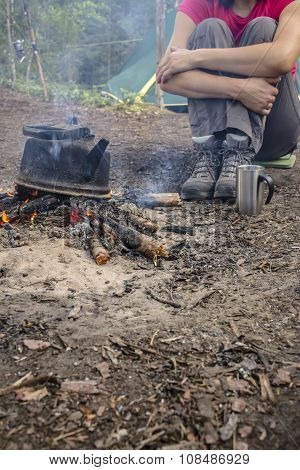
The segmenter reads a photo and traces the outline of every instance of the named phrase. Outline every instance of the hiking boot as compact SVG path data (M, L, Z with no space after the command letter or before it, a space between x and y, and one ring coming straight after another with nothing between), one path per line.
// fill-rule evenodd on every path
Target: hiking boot
M220 161L219 152L222 147L222 141L216 139L214 135L202 138L193 138L193 140L197 150L197 158L194 170L191 176L183 185L181 193L183 200L201 200L212 199L214 193L215 185L219 175Z
M255 157L255 152L253 148L249 146L249 138L246 136L241 136L233 134L228 134L223 144L223 147L219 152L221 160L221 169L219 177L215 187L214 199L234 200L236 197L236 188L237 168L242 165L252 164Z

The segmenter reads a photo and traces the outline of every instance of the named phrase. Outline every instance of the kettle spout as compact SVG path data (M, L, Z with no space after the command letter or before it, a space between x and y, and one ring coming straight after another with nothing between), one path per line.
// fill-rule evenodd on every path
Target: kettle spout
M87 159L89 163L93 169L94 172L98 166L101 159L104 155L107 148L109 144L109 141L105 139L101 139L96 145L90 152L87 157Z
M96 146L101 154L103 157L103 155L105 152L110 142L106 139L105 140L104 138L100 140Z

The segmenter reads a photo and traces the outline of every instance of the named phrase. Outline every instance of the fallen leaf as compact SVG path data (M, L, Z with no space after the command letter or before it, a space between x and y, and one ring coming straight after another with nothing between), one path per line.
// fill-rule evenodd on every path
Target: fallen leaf
M250 436L253 430L254 429L250 426L246 425L240 428L239 428L238 432L241 437L242 438L246 438Z
M36 390L33 388L28 387L24 387L16 391L16 399L20 400L21 401L39 401L41 400L48 395L48 391L46 387L42 388L43 389Z
M85 405L81 405L80 408L81 411L84 415L84 420L87 421L91 421L96 418L96 415L91 408Z
M49 342L47 342L36 340L24 340L24 344L28 349L36 351L40 351L48 349L51 345Z
M248 444L246 442L240 441L236 441L235 450L244 450L244 451L248 450Z
M250 384L246 381L242 379L236 379L230 376L228 377L227 378L227 386L229 390L237 392L251 393L251 391Z
M95 381L73 381L65 380L61 385L61 390L64 392L83 394L85 395L90 394L97 394L101 393L101 389L99 388L99 384Z
M290 372L282 368L278 370L276 375L272 382L275 385L289 385L292 381Z
M223 426L219 429L219 431L220 437L223 442L225 442L230 439L233 435L237 427L238 421L238 417L236 414L232 413L229 417L228 422Z
M230 399L231 403L232 411L239 413L243 412L245 409L247 405L245 401L246 400L244 400L240 398L232 398Z
M191 399L191 393L189 389L186 389L183 395L183 400L186 401L190 401Z
M81 305L78 305L74 307L70 312L68 316L68 319L72 319L77 320L80 316L80 314L82 307Z
M103 379L104 380L110 377L110 371L109 364L106 362L102 362L98 364L97 363L96 368L100 373Z
M218 442L219 438L218 433L210 422L206 422L204 426L204 437L206 444L211 445L211 444L215 444Z

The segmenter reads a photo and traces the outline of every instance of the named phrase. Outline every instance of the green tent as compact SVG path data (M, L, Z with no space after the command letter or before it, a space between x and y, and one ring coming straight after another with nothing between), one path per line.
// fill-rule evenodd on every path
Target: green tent
M142 98L144 102L155 103L155 91L156 53L156 33L155 28L151 28L146 34L122 69L120 73L108 82L109 91L118 98L122 95L121 89L139 94ZM164 96L166 107L176 110L184 110L187 105L187 99L179 96L171 95L166 93ZM176 10L171 10L166 16L166 32L165 47L167 47L172 36L176 14Z
M156 31L153 27L146 34L122 69L120 73L108 82L109 91L115 96L119 98L123 95L121 89L139 94L142 98L144 102L155 103L155 81L156 59ZM165 93L165 107L177 111L187 111L187 99L183 97L173 95ZM166 16L166 31L165 48L169 44L173 31L176 13L176 10L171 10ZM299 93L300 93L300 59L297 76L297 84Z

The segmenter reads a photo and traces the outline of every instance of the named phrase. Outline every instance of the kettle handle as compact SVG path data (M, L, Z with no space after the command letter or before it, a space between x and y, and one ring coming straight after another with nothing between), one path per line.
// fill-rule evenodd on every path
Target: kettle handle
M270 204L271 201L273 197L275 191L275 187L273 179L270 176L266 175L260 175L259 178L259 184L262 182L266 182L268 185L269 189L269 193L266 201L265 204L266 205Z

